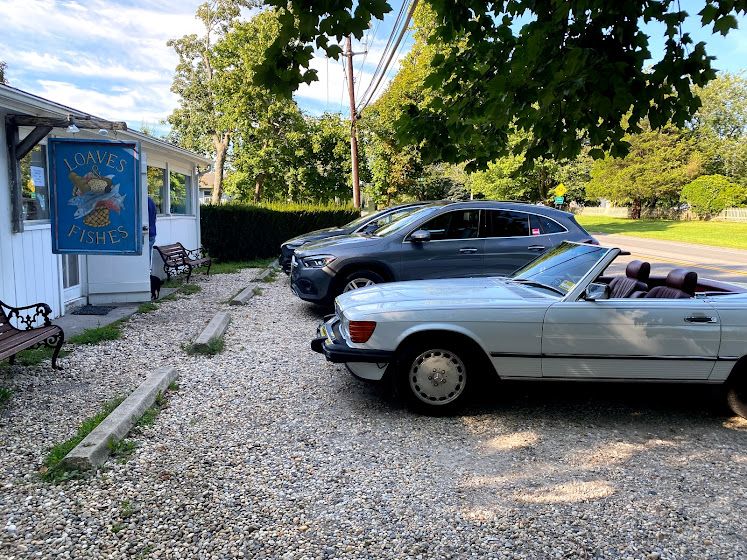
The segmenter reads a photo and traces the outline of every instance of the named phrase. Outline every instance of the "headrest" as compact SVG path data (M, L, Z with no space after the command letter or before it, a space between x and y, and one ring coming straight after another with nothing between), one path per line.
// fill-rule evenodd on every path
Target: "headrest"
M626 275L628 278L635 279L644 283L648 281L650 273L650 263L637 260L633 260L626 266Z
M667 274L666 285L669 287L678 289L692 296L694 296L697 285L697 273L693 271L689 271L680 268L678 269L674 269Z

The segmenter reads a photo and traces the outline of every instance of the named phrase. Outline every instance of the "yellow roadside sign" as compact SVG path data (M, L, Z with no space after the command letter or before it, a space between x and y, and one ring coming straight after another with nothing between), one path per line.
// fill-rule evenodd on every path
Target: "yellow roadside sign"
M561 197L565 195L567 191L567 188L563 185L565 184L560 183L559 185L555 187L555 192L556 196L560 196Z

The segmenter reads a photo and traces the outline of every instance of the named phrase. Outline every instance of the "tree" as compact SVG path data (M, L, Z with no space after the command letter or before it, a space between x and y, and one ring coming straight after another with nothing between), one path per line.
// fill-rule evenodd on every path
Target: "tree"
M7 84L7 80L5 76L7 69L7 65L4 61L0 61L0 84L8 85Z
M625 141L630 144L630 151L625 158L617 158L610 155L596 161L591 171L591 179L586 189L587 196L611 199L615 202L632 205L631 218L640 219L642 204L647 203L650 207L662 202L671 204L678 200L682 186L691 181L699 174L701 165L700 154L696 151L694 141L688 138L684 132L669 125L658 131L649 130L639 134L624 136Z
M225 160L235 129L235 119L230 107L231 99L224 91L225 80L221 72L216 72L216 66L224 70L231 64L219 59L221 51L218 47L220 43L238 22L242 8L257 7L255 0L209 0L198 7L196 16L205 27L205 34L199 38L196 34L186 35L180 39L168 41L168 45L173 47L179 57L171 90L179 96L179 107L167 118L172 127L171 140L186 148L200 152L213 154L215 158L214 182L212 197L213 204L219 204L221 200Z
M363 111L359 127L363 132L364 143L372 160L373 183L366 189L367 194L379 202L391 203L392 198L415 198L422 200L434 198L435 193L445 192L435 197L442 198L448 192L434 184L432 188L424 186L430 175L422 160L420 146L417 142L399 143L397 132L397 121L404 115L408 104L422 105L427 104L435 93L423 89L422 84L429 72L433 58L442 50L444 46L427 44L436 20L435 13L425 4L420 4L414 14L414 45L401 63L399 71L376 102Z
M724 175L743 186L747 186L747 80L743 71L737 74L723 73L703 88L696 88L696 93L702 101L702 105L695 114L690 124L699 148L703 152L705 159L704 165L707 173Z
M708 216L719 213L727 207L740 205L747 200L747 191L727 178L721 175L703 175L683 187L681 194L681 200L689 204L694 212L700 216Z
M656 130L671 122L680 127L698 110L699 102L689 86L704 86L716 76L703 42L693 45L690 35L683 31L687 15L674 0L651 0L644 2L620 2L616 0L514 0L496 3L489 0L430 0L438 19L429 42L448 46L448 52L435 58L425 86L438 94L425 106L410 104L408 113L399 120L398 135L402 140L421 143L424 160L469 161L471 168L485 168L489 162L508 154L508 138L512 128L532 133L526 144L516 146L517 153L526 152L526 165L539 157L558 159L575 157L587 142L595 148L589 153L598 158L606 151L618 157L628 152L625 134L641 132L645 120ZM287 96L301 84L316 80L316 72L308 69L313 50L311 43L336 59L342 50L328 38L361 37L371 18L381 19L391 8L384 0L361 0L353 12L351 0L268 0L281 11L281 30L257 72L257 80ZM745 0L701 0L700 23L724 35L737 26L736 14L744 14L747 7ZM664 24L667 38L662 59L650 66L649 38L640 25L654 21ZM622 124L624 115L629 115L627 131Z

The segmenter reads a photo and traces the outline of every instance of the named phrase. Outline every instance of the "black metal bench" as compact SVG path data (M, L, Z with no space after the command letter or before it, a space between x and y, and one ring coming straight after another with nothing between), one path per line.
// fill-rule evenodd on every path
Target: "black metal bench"
M51 308L45 303L39 303L24 307L12 307L0 301L0 361L6 358L13 364L17 353L24 350L39 348L43 345L54 349L52 360L52 369L59 369L56 362L64 340L64 331L58 326L52 325L50 320ZM33 327L41 315L44 319L44 325L40 327ZM15 320L15 326L11 321ZM22 326L26 328L17 328Z
M207 266L207 275L209 275L211 260L203 248L192 250L186 250L182 244L178 242L170 245L153 246L160 255L163 261L163 269L169 280L172 274L178 274L187 272L186 282L189 282L193 269Z

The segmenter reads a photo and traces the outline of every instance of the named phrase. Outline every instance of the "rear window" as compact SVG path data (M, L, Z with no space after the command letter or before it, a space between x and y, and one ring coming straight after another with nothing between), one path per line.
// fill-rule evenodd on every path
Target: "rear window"
M530 225L531 235L551 234L562 233L568 231L564 227L554 220L548 217L534 214L530 214Z

